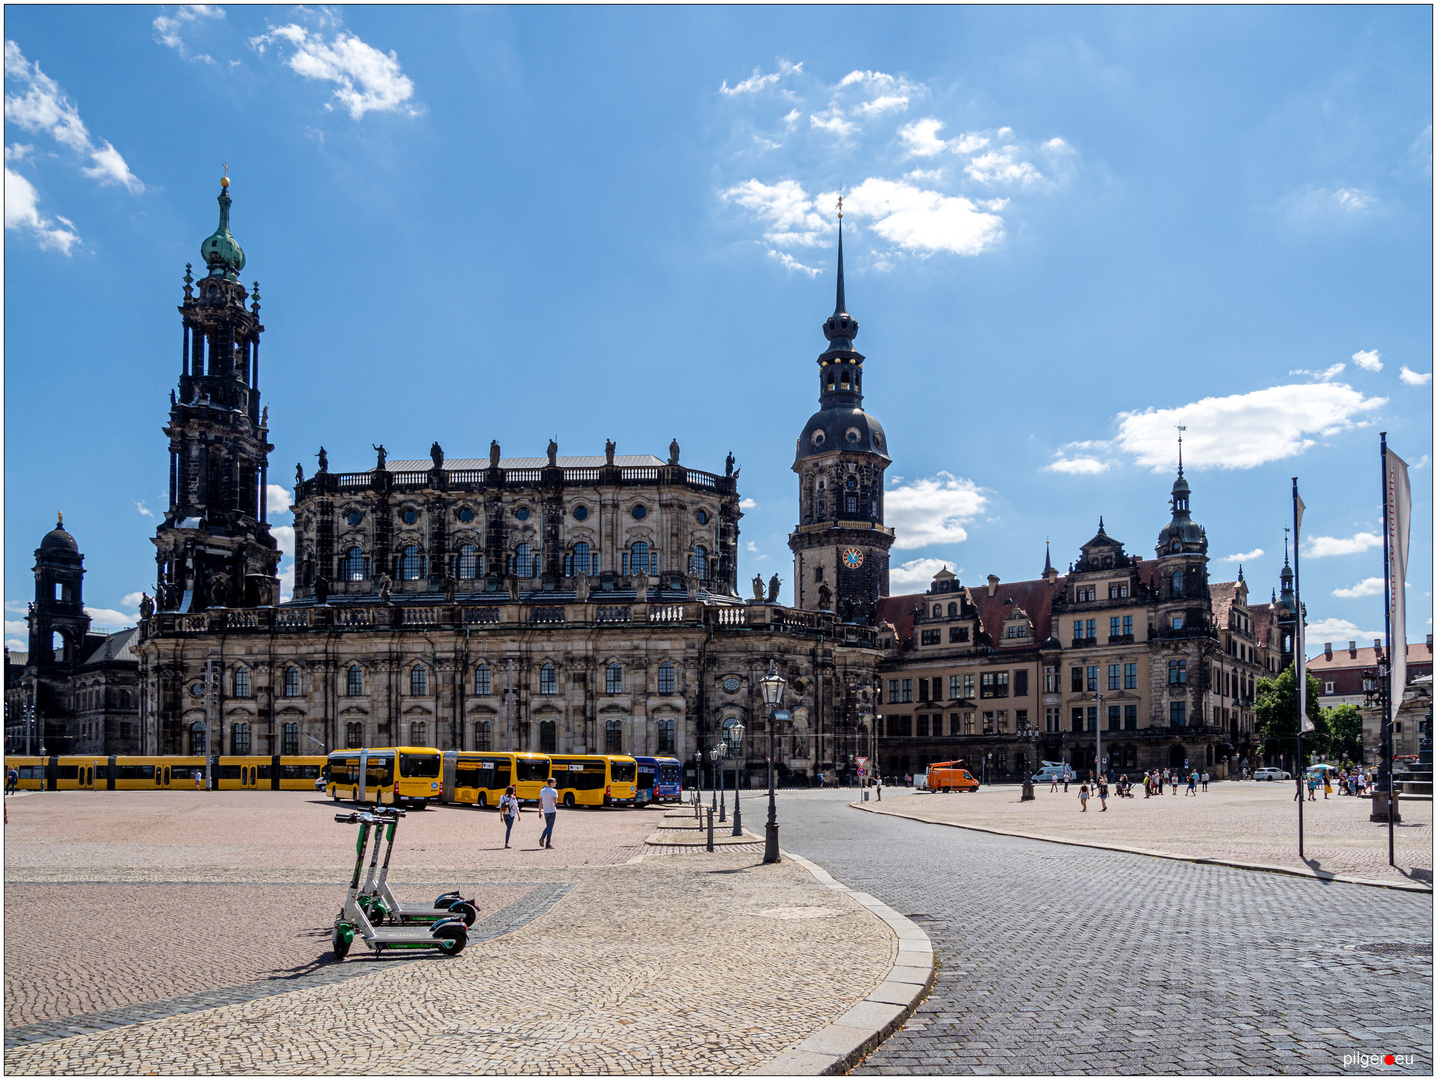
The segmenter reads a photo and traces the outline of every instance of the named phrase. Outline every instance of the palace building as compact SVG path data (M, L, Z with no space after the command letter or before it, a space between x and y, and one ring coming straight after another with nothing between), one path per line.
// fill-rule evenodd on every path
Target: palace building
M108 638L90 635L80 600L81 557L74 539L57 526L39 548L26 664L7 663L7 738L11 746L36 711L50 753L306 754L365 745L678 755L688 763L747 732L726 770L762 781L769 723L757 685L772 660L790 684L773 751L781 778L851 777L862 756L893 776L959 757L994 779L1017 779L1046 758L1090 768L1101 733L1103 754L1116 769L1199 765L1219 775L1258 754L1252 710L1256 679L1289 664L1297 617L1288 570L1270 604L1250 604L1246 581L1211 582L1206 531L1194 521L1181 464L1151 559L1132 555L1100 525L1065 575L1046 562L1037 579L965 586L944 570L923 594L888 596L893 529L884 524L884 474L892 459L883 426L863 408L864 360L845 294L840 216L835 309L822 325L818 409L800 429L792 467L798 478L793 607L778 604L779 578L739 586L740 498L734 456L712 472L683 463L677 438L664 456L618 455L611 439L601 455L509 457L492 441L487 458L448 458L436 441L425 458L391 460L381 445L371 466L332 472L323 447L313 477L297 470L294 498L295 576L292 599L279 603L279 549L266 520L268 406L261 406L259 292L239 282L246 256L231 232L229 180L221 181L219 226L201 245L205 276L183 278L181 359L167 427L170 502L156 533L156 597L143 599L139 629Z

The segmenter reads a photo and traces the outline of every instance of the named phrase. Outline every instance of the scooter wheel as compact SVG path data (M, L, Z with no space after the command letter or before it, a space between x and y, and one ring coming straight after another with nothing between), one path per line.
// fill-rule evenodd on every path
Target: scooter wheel
M334 929L332 939L332 948L334 956L337 961L343 961L350 949L353 938L353 930L337 925Z
M448 909L450 914L463 919L465 925L472 927L477 918L477 909L471 904L467 902L463 902L454 905Z
M467 932L463 926L451 924L437 928L434 934L435 939L442 943L442 951L447 955L456 955L462 951L467 943Z

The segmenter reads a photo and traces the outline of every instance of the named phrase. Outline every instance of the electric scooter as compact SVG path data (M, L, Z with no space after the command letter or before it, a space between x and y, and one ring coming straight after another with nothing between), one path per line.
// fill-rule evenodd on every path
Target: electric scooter
M369 873L357 899L373 925L379 926L388 919L398 923L434 923L453 917L460 917L468 928L477 919L478 907L475 898L465 899L456 890L438 896L432 904L400 902L394 895L386 882L399 818L406 816L407 811L397 808L379 808L371 812L375 817L387 819L387 848L376 879L375 862L371 861ZM377 859L379 838L376 834L375 855Z
M337 823L359 824L355 867L344 905L335 920L332 937L332 949L337 960L343 960L357 935L378 955L389 949L434 949L445 955L459 954L467 943L467 929L461 917L448 916L429 926L376 927L370 920L364 907L359 903L361 874L364 868L364 855L372 834L374 843L374 855L377 860L381 826L389 820L367 812L334 815Z

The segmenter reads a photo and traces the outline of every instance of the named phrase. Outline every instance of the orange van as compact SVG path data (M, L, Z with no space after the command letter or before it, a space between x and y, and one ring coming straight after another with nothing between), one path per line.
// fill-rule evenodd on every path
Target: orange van
M929 764L927 772L927 787L933 791L964 791L977 792L979 785L978 780L966 769L964 760Z

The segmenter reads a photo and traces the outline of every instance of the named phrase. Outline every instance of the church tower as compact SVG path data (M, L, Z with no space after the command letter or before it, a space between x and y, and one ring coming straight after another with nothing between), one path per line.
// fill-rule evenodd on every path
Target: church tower
M157 550L157 597L160 610L199 611L209 606L256 606L277 603L279 551L265 520L267 472L267 410L261 410L258 386L260 333L258 284L250 308L244 306L249 297L238 276L246 257L229 230L230 199L228 176L221 180L218 227L200 246L208 272L195 284L187 264L182 305L182 359L177 397L172 391L170 420L163 430L170 440L169 506L154 539Z
M829 347L818 357L821 409L810 417L798 439L793 467L800 484L799 522L788 542L794 554L794 604L801 609L835 611L844 621L873 624L878 600L889 588L889 551L894 541L893 530L883 524L883 475L891 461L881 424L862 409L863 356L854 347L859 322L846 310L840 202L836 305L833 313L822 326Z
M1211 600L1207 575L1208 547L1205 529L1192 519L1190 507L1190 486L1184 476L1179 438L1178 474L1171 492L1171 521L1161 530L1156 547L1156 555L1159 568L1157 627L1158 635L1175 637L1198 636L1206 633L1211 610Z
M82 654L91 623L83 604L83 557L73 536L64 529L62 515L58 515L56 527L45 535L35 553L35 598L29 613L29 663L47 673L52 667L62 667L68 671Z

